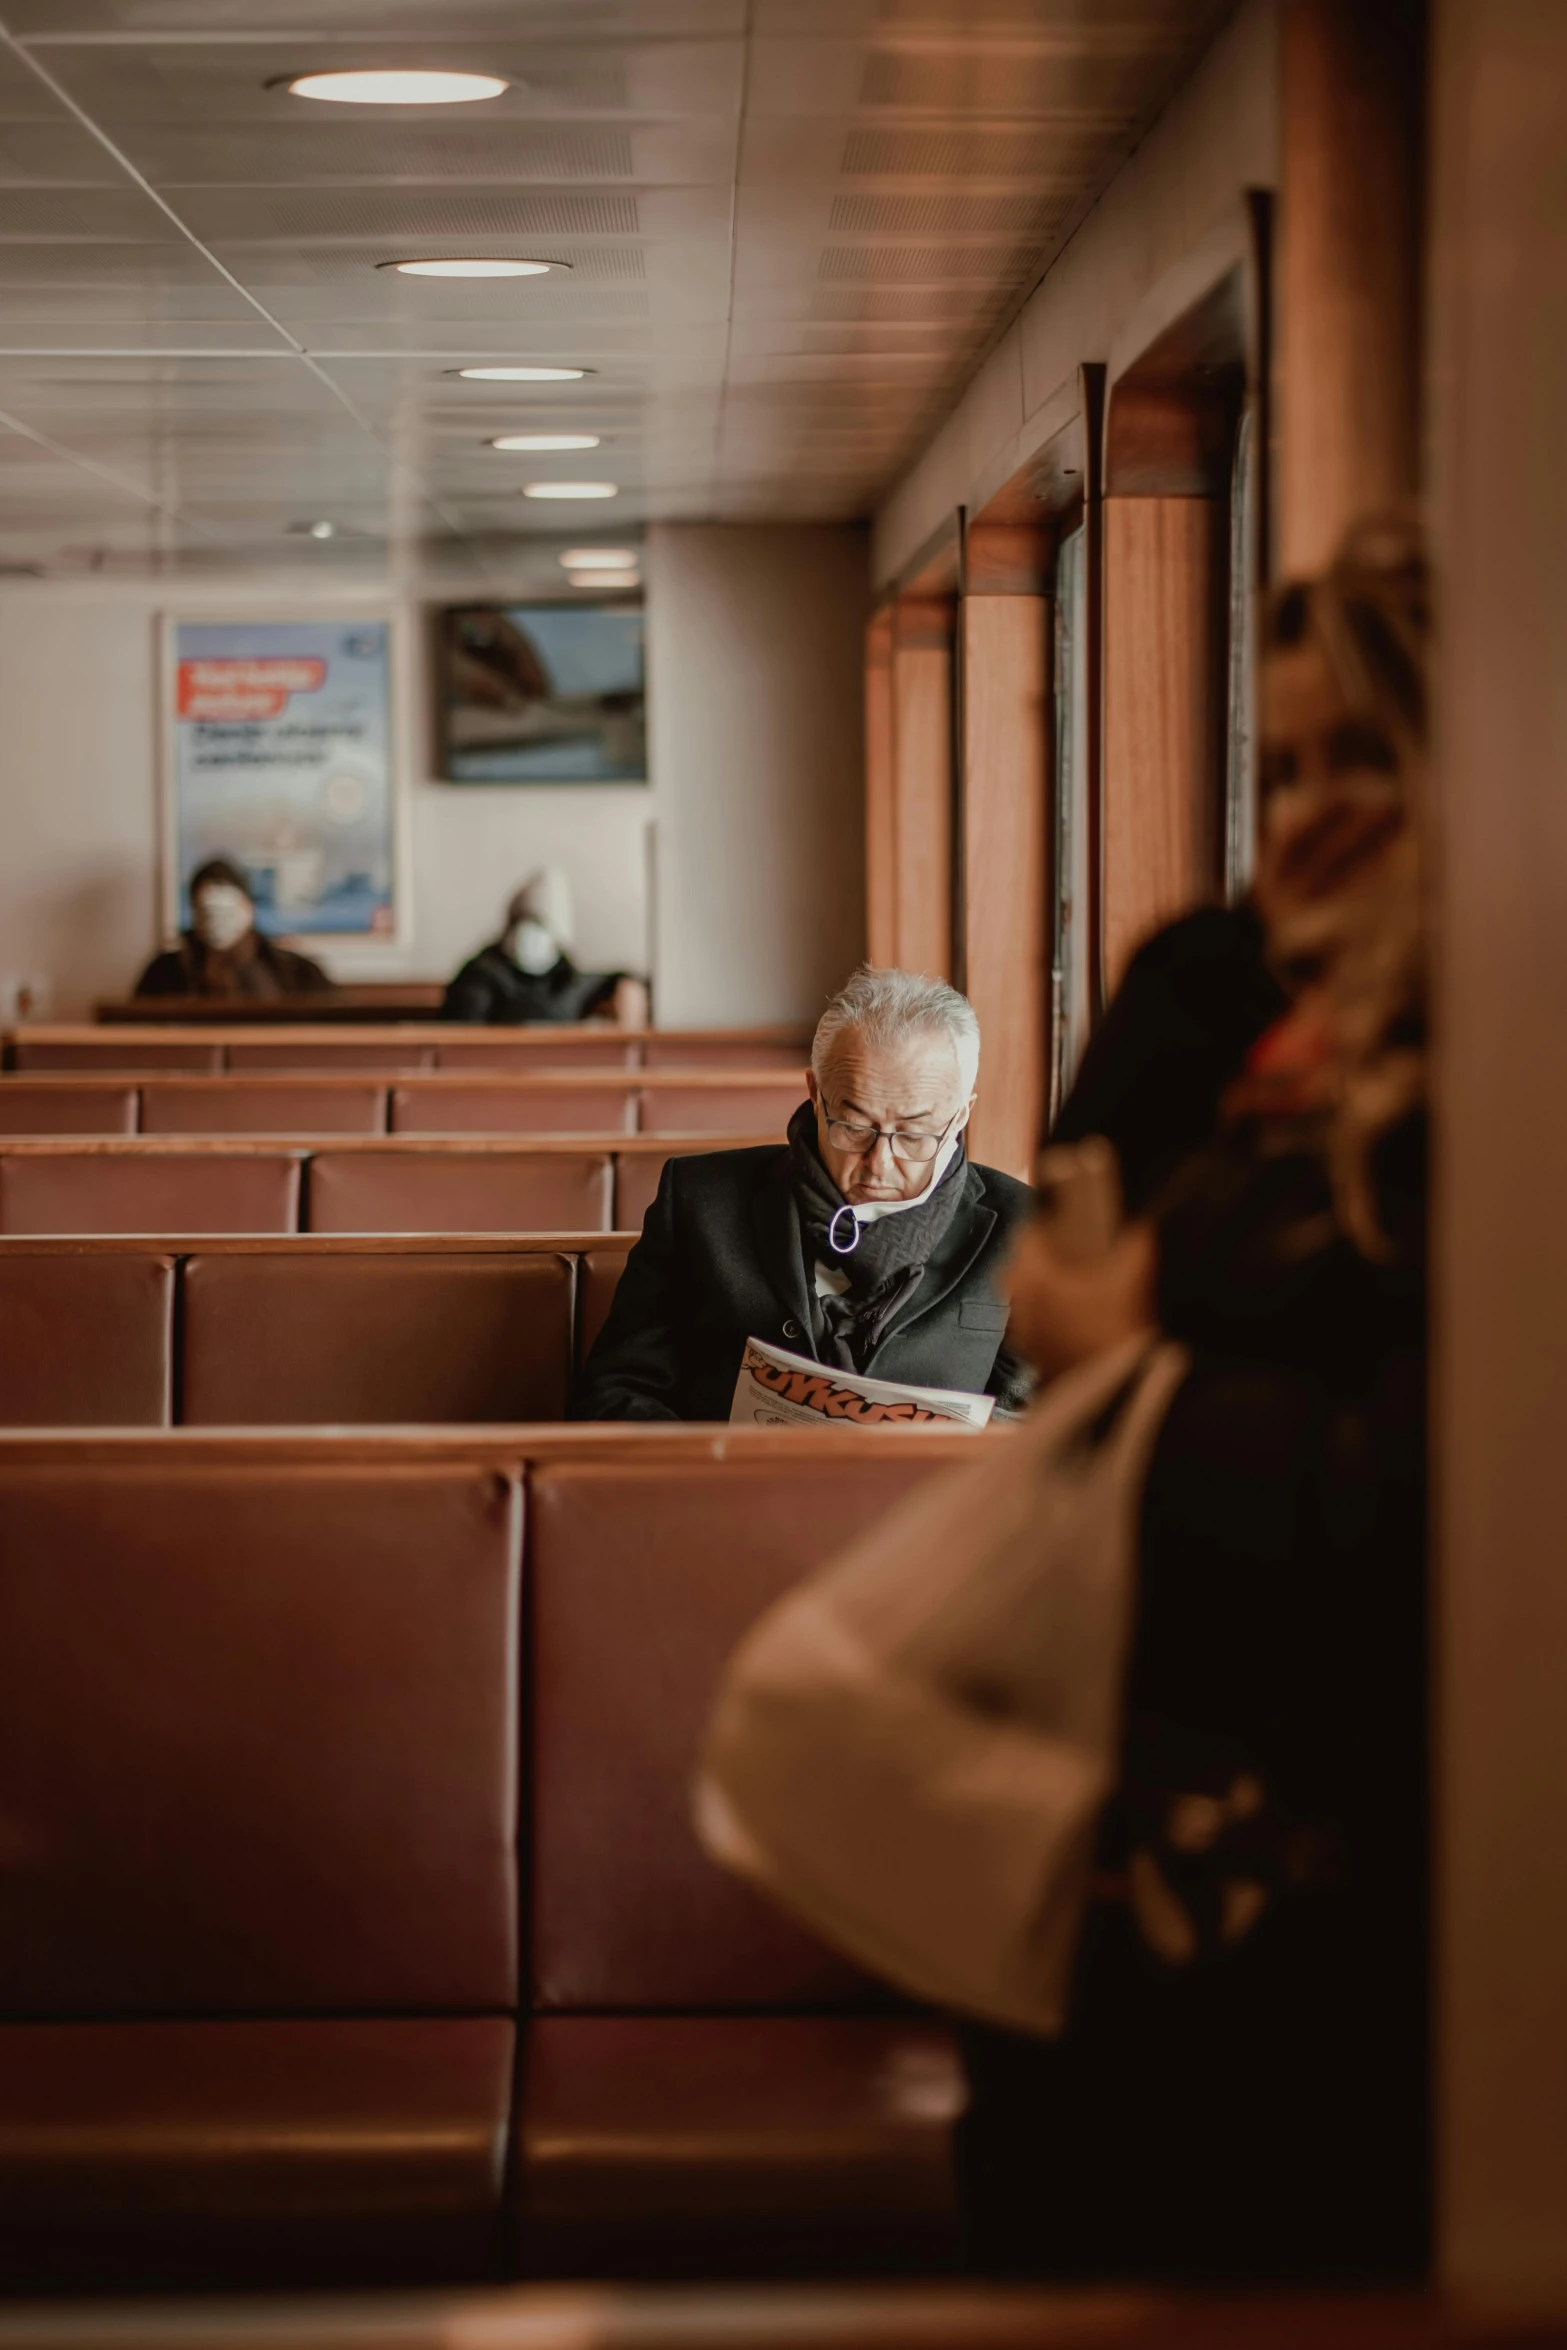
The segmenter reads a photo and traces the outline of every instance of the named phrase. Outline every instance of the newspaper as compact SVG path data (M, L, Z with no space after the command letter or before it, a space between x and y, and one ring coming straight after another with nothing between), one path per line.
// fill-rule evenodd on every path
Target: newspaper
M749 1337L746 1344L732 1402L729 1424L773 1426L814 1426L837 1421L852 1425L953 1423L979 1429L989 1422L995 1400L988 1396L895 1383L845 1372Z

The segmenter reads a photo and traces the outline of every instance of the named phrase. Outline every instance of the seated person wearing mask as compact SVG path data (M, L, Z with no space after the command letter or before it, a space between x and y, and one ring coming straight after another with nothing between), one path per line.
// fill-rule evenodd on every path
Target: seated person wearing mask
M626 1027L646 1025L647 994L642 982L623 973L589 973L578 970L567 952L574 930L570 885L564 873L553 866L534 873L509 902L504 933L462 966L448 986L440 1017L473 1024L575 1022L596 1016L610 1016Z
M332 983L315 961L276 944L258 930L248 877L234 860L220 856L205 861L192 876L189 888L192 922L176 947L156 956L143 971L134 993L140 997L191 997L263 999L330 990Z
M865 966L829 1004L813 1039L808 1099L791 1117L786 1145L671 1158L571 1402L574 1419L726 1420L746 1339L754 1337L831 1366L907 1384L992 1394L1006 1407L1021 1402L1029 1377L1002 1347L1008 1313L994 1286L1011 1241L1030 1214L1033 1196L1021 1182L968 1161L962 1138L974 1100L981 1037L972 1005L943 981Z

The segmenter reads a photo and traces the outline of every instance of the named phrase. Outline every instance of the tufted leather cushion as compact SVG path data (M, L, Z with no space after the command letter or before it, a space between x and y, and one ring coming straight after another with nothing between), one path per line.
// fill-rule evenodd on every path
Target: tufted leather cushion
M312 1231L350 1233L593 1231L609 1228L612 1165L607 1153L530 1153L521 1146L516 1152L319 1153L311 1165L308 1216Z
M157 1256L35 1256L4 1250L0 1260L0 1426L167 1426L170 1417L175 1271L173 1259Z
M554 1256L388 1254L328 1256L197 1256L184 1268L183 1420L204 1424L450 1422L557 1420L563 1417L572 1364L573 1275L570 1261Z
M16 1234L284 1234L297 1230L301 1172L298 1158L283 1154L167 1154L112 1150L39 1155L0 1152L0 1232Z
M14 2019L500 2010L515 2002L518 1498L511 1484L477 1467L204 1466L176 1460L137 1467L0 1468L0 2015Z
M513 2065L514 2025L505 2017L0 2025L0 2280L7 2284L166 2285L403 2280L494 2273Z
M930 1462L855 1455L785 1467L686 1464L658 1467L576 1466L539 1469L532 1480L531 1552L534 1861L532 1928L535 2003L542 2009L816 2007L860 1995L864 1978L701 1852L688 1819L693 1768L723 1663L741 1635L771 1601L933 1471Z

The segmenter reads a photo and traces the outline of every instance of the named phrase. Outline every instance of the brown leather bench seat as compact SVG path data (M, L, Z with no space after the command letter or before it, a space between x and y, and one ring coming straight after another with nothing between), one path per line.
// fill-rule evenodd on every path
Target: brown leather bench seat
M528 1422L561 1421L575 1365L600 1328L625 1261L626 1243L565 1234L540 1240L286 1236L270 1240L9 1239L0 1244L0 1428Z
M474 1458L418 1458L396 1443L247 1439L226 1451L183 1437L0 1440L0 2281L9 2287L481 2278L502 2267L542 2274L839 2272L938 2266L952 2245L949 2129L961 2093L953 2047L705 1859L686 1821L690 1769L723 1656L757 1609L945 1456L945 1447L804 1438L715 1462L692 1430L650 1447L640 1431L635 1466L586 1459L531 1469L526 1513L517 1481ZM520 1620L526 1521L533 1621Z
M153 1469L0 1465L0 1785L6 1790L0 1895L0 2277L10 2284L371 2277L485 2272L496 2261L517 1984L516 1781L519 1492L483 1466L206 1465L170 1457Z
M909 1489L911 1464L890 1452L796 1466L560 1466L535 1471L530 1498L532 1897L532 1995L515 2170L522 2265L532 2274L748 2274L886 2266L938 2267L955 2252L950 2130L963 2094L951 2039L922 2020L892 2015L876 1986L705 1856L690 1825L690 1788L702 1730L726 1656L766 1605Z

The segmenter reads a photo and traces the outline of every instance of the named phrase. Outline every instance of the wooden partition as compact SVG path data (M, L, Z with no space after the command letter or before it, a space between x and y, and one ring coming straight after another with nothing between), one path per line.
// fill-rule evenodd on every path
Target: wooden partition
M952 839L954 688L954 606L949 598L911 594L894 604L892 619L892 686L895 758L896 830L896 960L905 968L948 979L953 972Z
M983 526L967 535L961 624L963 739L962 850L966 988L980 1018L983 1043L981 1088L970 1137L974 1157L1028 1180L1043 1133L1047 1086L1050 925L1049 815L1050 604L1046 589L1047 536L1036 531Z
M1105 500L1103 548L1105 605L1104 708L1105 815L1102 875L1105 992L1113 993L1136 946L1166 920L1215 892L1223 755L1221 676L1215 637L1224 595L1225 513L1215 500L1184 497L1116 497Z
M1266 462L1245 459L1267 445L1268 208L1261 200L1238 206L1151 291L1118 340L1109 368L1104 431L1101 945L1103 992L1113 993L1134 950L1150 933L1182 911L1246 882L1233 837L1249 829L1249 810L1234 803L1249 794L1249 681L1254 592L1267 567Z
M867 913L866 917L867 955L873 964L892 967L897 961L897 832L892 661L893 609L886 605L873 614L866 631L865 690L866 785L865 789Z

